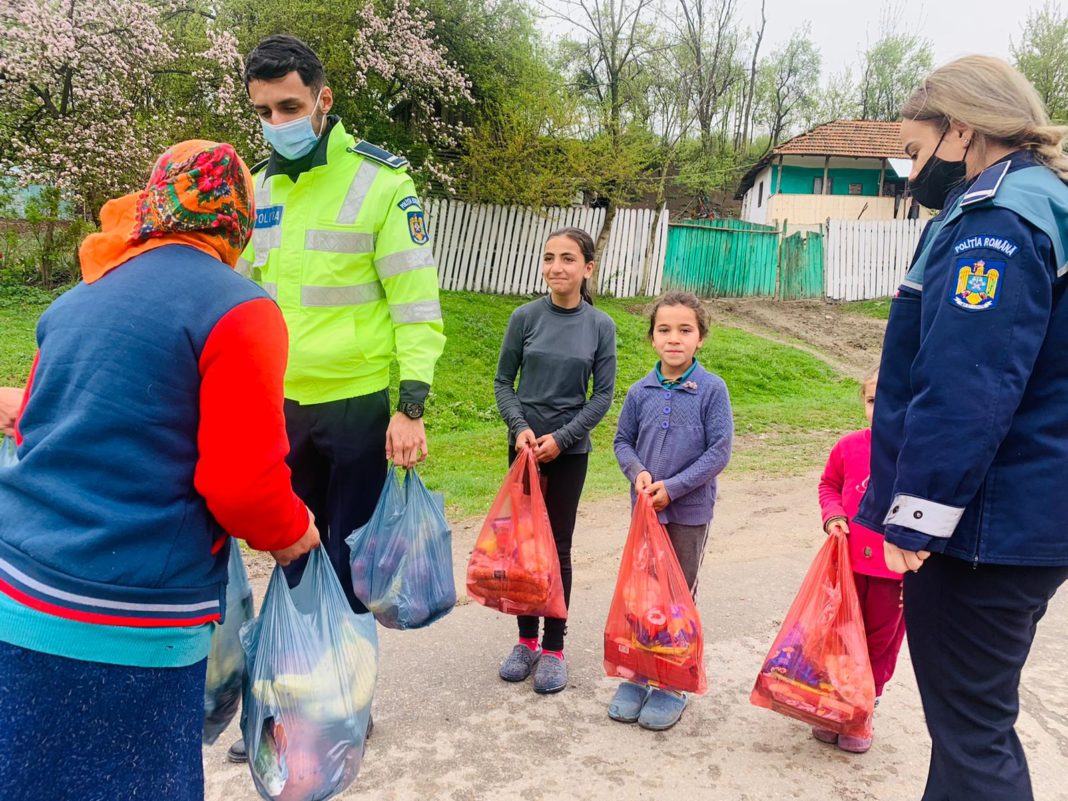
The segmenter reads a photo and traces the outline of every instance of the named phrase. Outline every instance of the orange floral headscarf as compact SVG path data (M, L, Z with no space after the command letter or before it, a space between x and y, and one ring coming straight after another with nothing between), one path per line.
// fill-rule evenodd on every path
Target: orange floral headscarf
M190 140L176 144L163 153L157 161L145 190L109 201L101 210L101 231L86 238L78 251L84 281L91 283L135 256L161 246L176 244L187 245L219 259L230 267L234 267L251 234L254 222L253 179L248 169L231 145L201 140Z

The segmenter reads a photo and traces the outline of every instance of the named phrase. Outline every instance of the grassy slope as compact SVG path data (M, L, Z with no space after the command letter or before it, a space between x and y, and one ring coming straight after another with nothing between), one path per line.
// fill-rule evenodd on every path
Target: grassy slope
M820 361L804 353L734 329L714 329L700 355L704 365L724 378L731 392L738 442L731 470L753 470L771 474L790 474L819 465L836 435L863 424L855 383L839 376ZM429 485L444 492L454 514L479 514L487 507L503 476L506 459L506 433L496 411L492 387L499 345L512 309L529 299L453 292L442 294L448 344L439 365L428 409L431 457L423 473ZM585 498L625 492L626 484L616 465L611 446L616 420L628 386L648 371L656 359L645 335L647 328L640 301L605 299L599 305L616 320L618 332L619 374L613 408L594 433L594 446ZM39 303L0 303L0 384L22 383L32 360L34 323L45 306Z

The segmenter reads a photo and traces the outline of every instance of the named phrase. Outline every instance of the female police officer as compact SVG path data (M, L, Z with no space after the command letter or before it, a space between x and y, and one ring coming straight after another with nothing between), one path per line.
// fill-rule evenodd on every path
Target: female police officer
M1040 618L1068 572L1068 361L1064 355L1068 334L1068 162L1062 147L1068 128L1053 127L1035 90L1022 75L998 59L972 55L935 70L904 105L901 133L904 150L914 163L909 185L919 203L942 211L928 224L908 273L893 301L886 335L874 421L871 481L856 520L886 534L887 565L906 574L904 603L910 650L933 746L924 801L1027 801L1033 798L1025 757L1015 730L1019 679Z

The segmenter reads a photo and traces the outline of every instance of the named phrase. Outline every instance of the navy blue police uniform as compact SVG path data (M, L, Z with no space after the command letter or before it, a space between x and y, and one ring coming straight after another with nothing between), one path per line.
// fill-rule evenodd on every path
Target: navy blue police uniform
M1025 757L1014 727L1019 708L1018 683L1038 623L1057 588L1068 578L1068 421L1068 297L1068 186L1025 151L1009 154L949 197L945 209L928 224L908 273L892 303L882 357L873 425L871 479L856 519L902 549L933 553L918 572L905 575L904 603L909 645L932 744L931 766L923 801L1026 801L1033 798Z

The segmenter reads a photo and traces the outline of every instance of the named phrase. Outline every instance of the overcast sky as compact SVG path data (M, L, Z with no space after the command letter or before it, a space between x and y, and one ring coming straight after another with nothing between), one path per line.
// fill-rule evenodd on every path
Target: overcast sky
M1043 5L1041 0L902 0L895 7L903 8L903 24L931 41L936 65L964 54L982 53L1010 58L1010 38L1019 41L1022 26L1030 11ZM811 23L811 36L822 54L823 78L851 65L856 79L861 54L869 41L877 39L881 15L886 4L878 0L767 0L766 10L768 19L762 53L768 53L789 38L793 32L807 21ZM760 0L739 0L739 21L752 28L759 25ZM557 35L567 30L567 24L545 20L543 25ZM667 6L672 0L662 0Z

